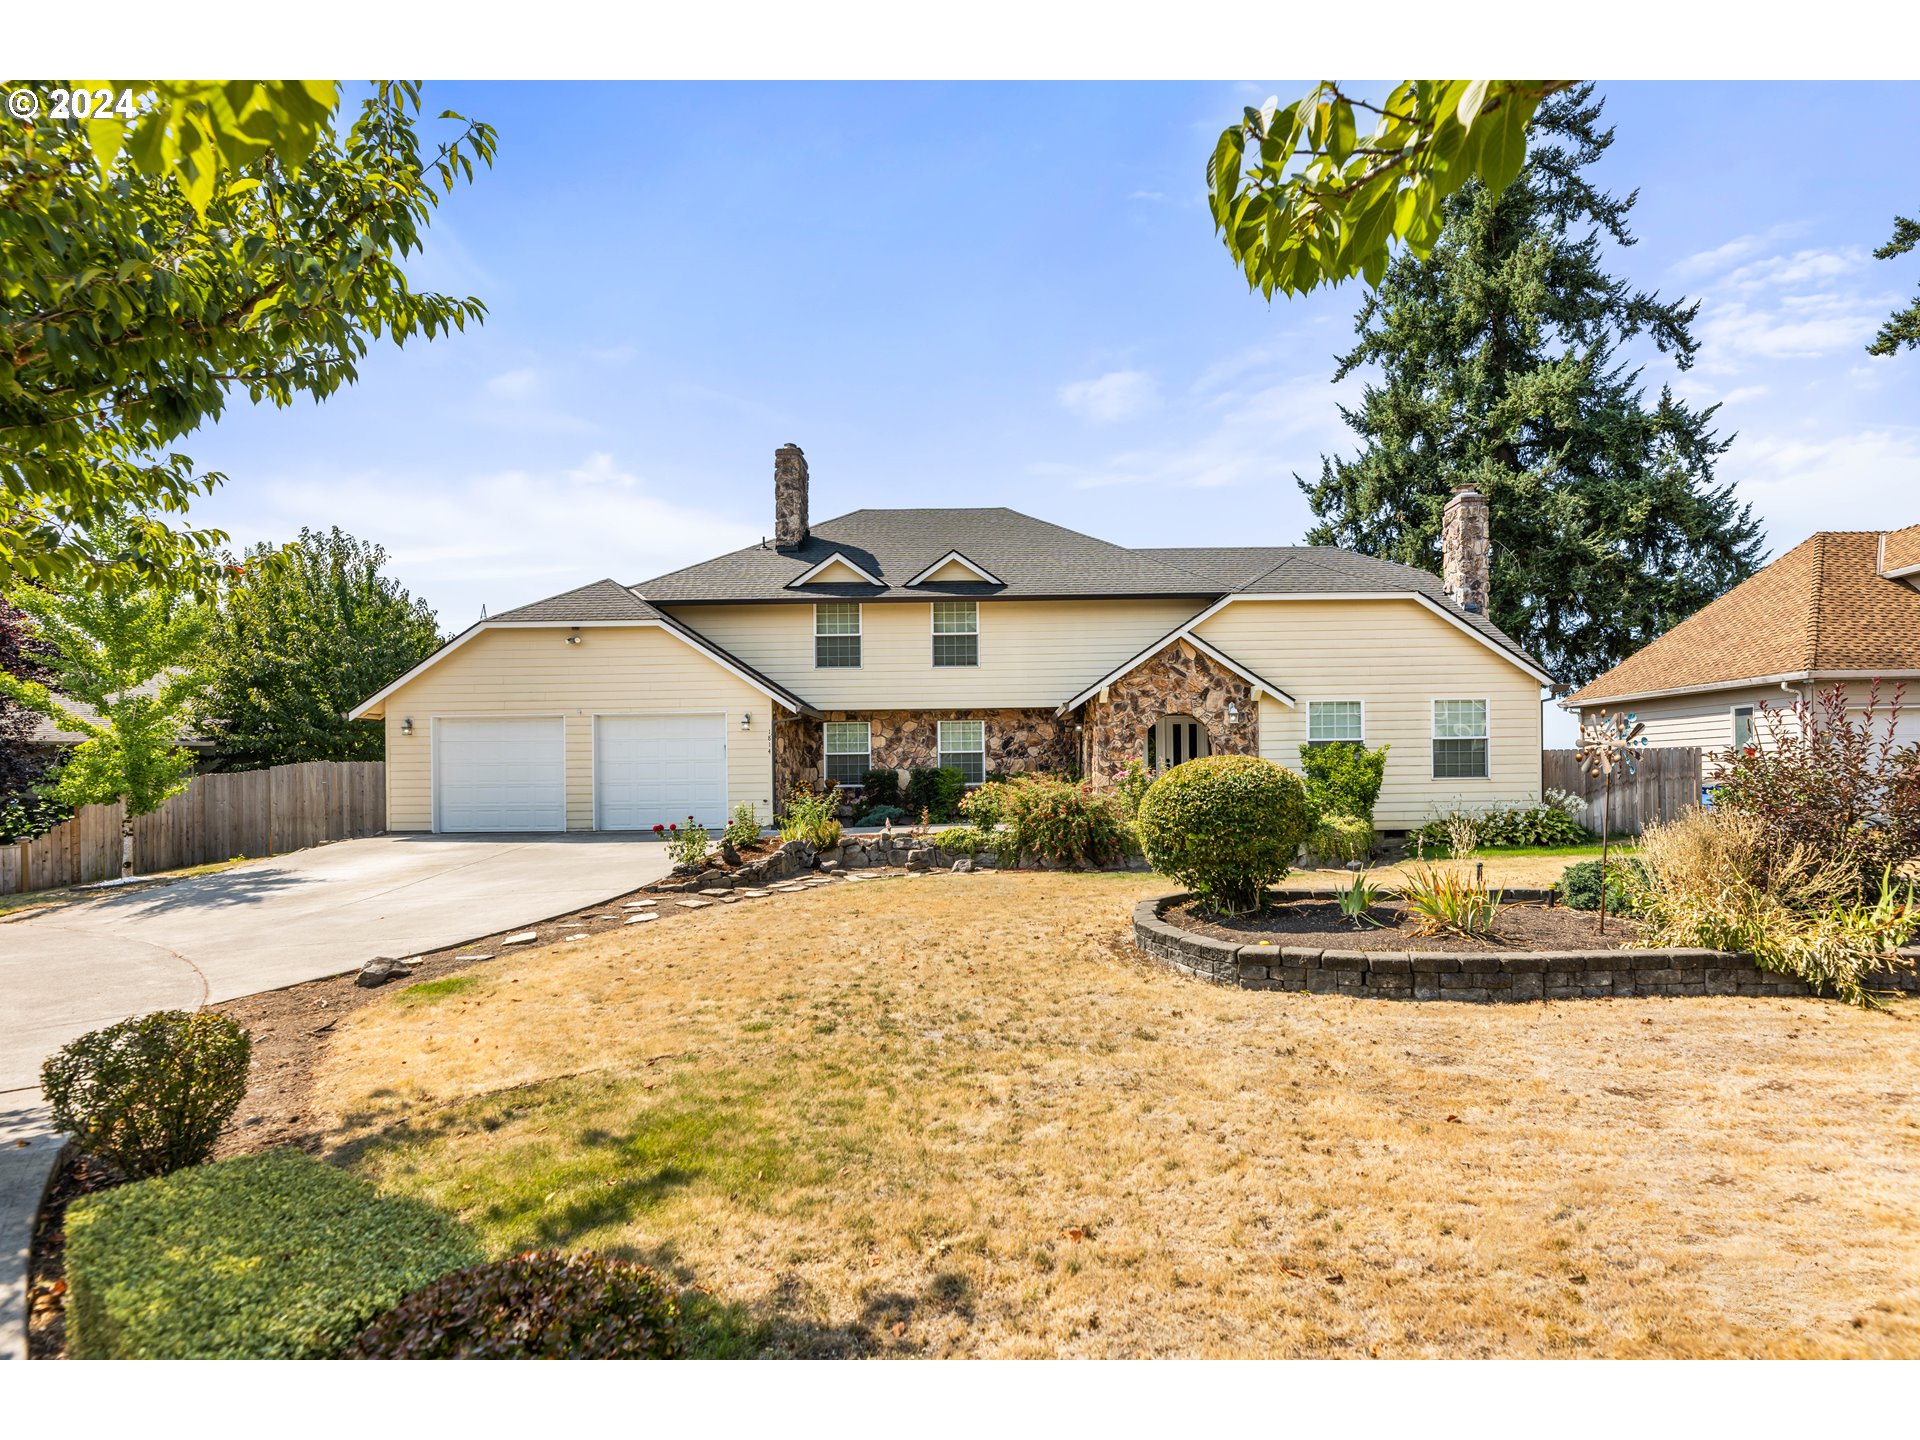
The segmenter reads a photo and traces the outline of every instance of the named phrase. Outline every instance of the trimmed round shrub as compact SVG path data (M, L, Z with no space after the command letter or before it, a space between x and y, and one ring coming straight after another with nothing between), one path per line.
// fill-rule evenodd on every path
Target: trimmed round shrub
M1338 864L1365 860L1370 857L1375 839L1374 829L1369 820L1346 814L1328 814L1322 816L1310 832L1307 842L1308 851L1323 864Z
M71 1133L80 1149L133 1179L158 1176L204 1161L246 1093L251 1046L247 1032L230 1018L206 1011L171 1010L135 1017L83 1035L62 1048L42 1065L42 1087L57 1129Z
M1567 908L1587 911L1599 910L1602 878L1602 862L1596 859L1570 864L1563 872L1558 885ZM1607 909L1611 913L1622 913L1628 908L1629 898L1625 877L1630 867L1644 877L1645 869L1638 860L1616 860L1608 863L1606 882Z
M531 1252L449 1274L408 1296L372 1323L354 1342L346 1358L377 1359L671 1359L683 1356L675 1298L651 1270L598 1255Z
M335 1356L387 1308L443 1274L480 1262L484 1253L457 1220L411 1197L385 1195L336 1167L289 1148L205 1165L78 1198L66 1212L69 1344L77 1359L299 1359Z
M1260 908L1265 888L1285 876L1312 823L1312 813L1300 778L1277 763L1250 756L1212 756L1175 766L1148 788L1139 813L1138 828L1148 861L1219 911L1235 913Z

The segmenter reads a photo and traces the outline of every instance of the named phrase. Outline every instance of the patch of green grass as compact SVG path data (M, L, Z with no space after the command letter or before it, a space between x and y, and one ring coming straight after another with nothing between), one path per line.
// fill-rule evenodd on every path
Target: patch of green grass
M398 998L404 1002L416 1004L427 1003L451 996L467 993L477 988L480 983L479 977L472 975L456 975L422 982L409 986L399 992Z
M1472 852L1474 857L1488 858L1509 857L1601 857L1602 845L1596 841L1588 844L1560 846L1483 847ZM1610 842L1607 852L1611 858L1636 854L1638 848L1633 837L1622 837Z

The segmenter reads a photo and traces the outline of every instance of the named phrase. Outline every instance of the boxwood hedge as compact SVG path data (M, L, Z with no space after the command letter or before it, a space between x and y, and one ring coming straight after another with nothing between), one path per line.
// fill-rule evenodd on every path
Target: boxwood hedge
M315 1358L336 1355L378 1315L415 1288L482 1259L478 1245L457 1221L413 1199L384 1196L344 1172L296 1151L280 1150L180 1171L75 1200L66 1213L69 1346L75 1358Z
M1313 818L1301 778L1279 765L1259 757L1230 755L1201 758L1174 767L1150 786L1141 804L1137 825L1147 858L1155 870L1175 878L1218 911L1237 913L1259 908L1266 887L1285 876L1298 849L1309 833Z

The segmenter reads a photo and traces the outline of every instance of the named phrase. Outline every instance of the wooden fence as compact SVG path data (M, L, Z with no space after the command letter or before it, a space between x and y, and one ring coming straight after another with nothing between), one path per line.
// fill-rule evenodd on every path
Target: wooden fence
M310 762L248 772L200 775L158 810L134 820L134 870L144 874L237 858L279 854L330 841L379 834L386 828L383 762ZM0 895L43 890L113 878L120 873L122 806L86 806L71 819L35 840L0 847Z
M1625 776L1616 771L1611 789L1609 829L1618 834L1638 834L1648 823L1669 821L1699 804L1703 778L1701 750L1692 746L1647 749L1634 755L1635 775ZM1542 788L1564 790L1585 798L1589 807L1583 821L1596 832L1602 823L1603 782L1585 772L1576 760L1574 750L1544 750L1542 756Z

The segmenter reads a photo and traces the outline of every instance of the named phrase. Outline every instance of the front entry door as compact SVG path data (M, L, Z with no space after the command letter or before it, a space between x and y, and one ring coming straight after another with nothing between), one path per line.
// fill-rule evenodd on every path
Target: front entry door
M1157 774L1185 761L1210 755L1211 749L1207 731L1194 717L1187 715L1168 715L1156 722L1149 734L1148 753L1149 768Z

